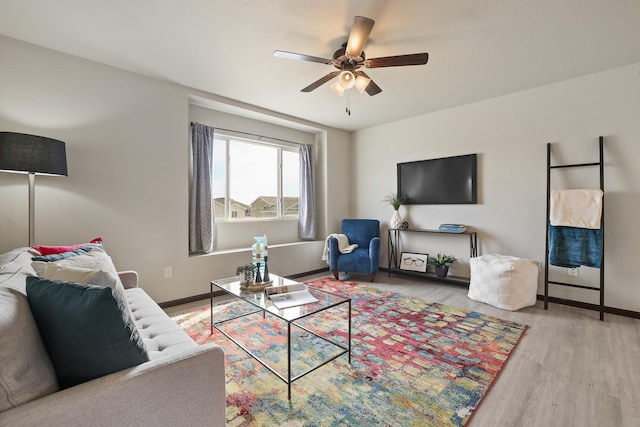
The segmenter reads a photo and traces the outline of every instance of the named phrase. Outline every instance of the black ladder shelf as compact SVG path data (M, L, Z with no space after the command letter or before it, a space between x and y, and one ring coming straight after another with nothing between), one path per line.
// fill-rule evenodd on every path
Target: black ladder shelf
M604 191L604 160L603 153L604 136L599 136L599 161L591 163L572 164L564 165L551 165L551 143L547 143L547 201L546 240L544 297L544 309L548 310L549 294L549 284L559 285L576 288L598 291L600 295L599 312L599 317L602 322L604 319L604 270L604 199L603 197L601 220L601 227L603 236L602 247L602 256L599 270L600 274L599 282L599 287L570 283L554 281L549 280L549 238L550 216L551 178L551 170L554 169L583 167L599 167L600 190Z

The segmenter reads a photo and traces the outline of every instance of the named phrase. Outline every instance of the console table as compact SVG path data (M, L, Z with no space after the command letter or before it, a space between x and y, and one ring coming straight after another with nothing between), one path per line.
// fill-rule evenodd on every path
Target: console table
M478 255L477 238L477 233L474 231L455 232L431 229L412 229L388 229L388 271L390 276L392 272L395 273L432 280L464 285L469 286L469 278L448 275L447 277L442 278L431 272L419 273L399 269L399 255L402 251L400 237L402 233L427 233L454 236L464 236L469 237L470 257L475 257Z

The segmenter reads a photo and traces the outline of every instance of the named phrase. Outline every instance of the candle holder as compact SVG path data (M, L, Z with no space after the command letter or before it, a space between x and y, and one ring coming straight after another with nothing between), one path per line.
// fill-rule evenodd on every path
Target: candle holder
M255 277L255 279L256 283L260 283L263 282L260 271L261 263L259 262L258 261L256 265L257 267Z
M264 282L269 282L270 280L268 266L268 256L265 256L264 259L264 273L262 278Z

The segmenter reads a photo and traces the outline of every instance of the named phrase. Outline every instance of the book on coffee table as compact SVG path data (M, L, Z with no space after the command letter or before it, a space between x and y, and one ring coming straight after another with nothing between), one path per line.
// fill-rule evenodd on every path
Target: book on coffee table
M305 285L301 283L291 285L271 287L265 288L265 294L267 298L271 300L276 308L281 309L317 302L318 300L310 293Z

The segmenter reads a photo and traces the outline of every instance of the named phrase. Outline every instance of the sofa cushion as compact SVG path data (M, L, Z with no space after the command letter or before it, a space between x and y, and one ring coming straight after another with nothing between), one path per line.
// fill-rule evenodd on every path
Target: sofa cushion
M95 248L102 248L102 243L94 243L92 244L88 244L66 252L58 253L47 255L37 255L32 258L33 261L49 262L58 261L68 258L71 258L80 255L87 254Z
M152 360L171 355L180 353L190 348L195 348L199 345L157 305L149 295L142 288L132 288L125 290L133 315L133 319L140 334L144 342L150 358Z
M41 256L42 255L49 255L72 251L81 247L96 243L102 243L102 238L98 238L100 237L94 239L87 243L78 244L69 246L49 246L37 245L31 247L39 252Z
M28 275L36 275L31 265L33 256L38 254L35 250L27 247L21 247L0 255L0 286L6 287L10 287L17 290L26 295L24 278Z
M118 296L121 301L126 301L126 297L124 293L124 287L113 263L111 259L101 247L96 249L93 246L88 253L80 254L76 256L48 262L38 261L33 261L32 265L38 276L47 279L100 286L110 287L113 291L118 293ZM130 309L127 303L125 308Z
M6 253L0 254L0 271L11 268L10 265L17 262L19 263L20 256L28 257L29 261L33 256L39 255L36 251L28 247L19 247L21 248L16 248ZM25 261L24 263L29 263Z
M56 280L66 282L71 282L83 284L89 284L97 286L107 287L118 293L121 300L126 301L126 297L124 293L124 288L114 268L105 270L101 269L97 270L93 270L85 268L75 267L68 267L62 266L54 262L46 263L44 271L37 275L42 278Z
M26 288L30 307L46 348L50 356L61 390L90 380L146 362L149 358L143 342L126 308L126 301L122 301L110 288L67 282L56 281L28 276Z
M35 322L32 316L27 297L16 290L0 286L0 362L0 412L22 404L57 391L58 387L54 370L41 339Z
M41 265L47 262L55 262L62 266L68 266L95 269L99 269L107 267L115 269L114 265L110 257L102 247L98 245L90 245L88 246L84 246L73 251L60 254L53 255L46 257L33 257L34 264ZM59 259L55 259L56 255L64 257ZM39 260L36 258L47 258L43 260ZM66 254L70 254L75 253L71 256L66 256Z
M117 282L121 281L117 277L117 271L110 256L101 248L97 247L93 247L89 252L58 260L46 261L40 261L36 260L32 262L32 266L39 277L46 278L47 270L50 266L49 264L53 263L57 266L63 268L80 268L90 270L100 270L115 274ZM53 267L50 271L54 271ZM120 282L119 286L123 285Z

